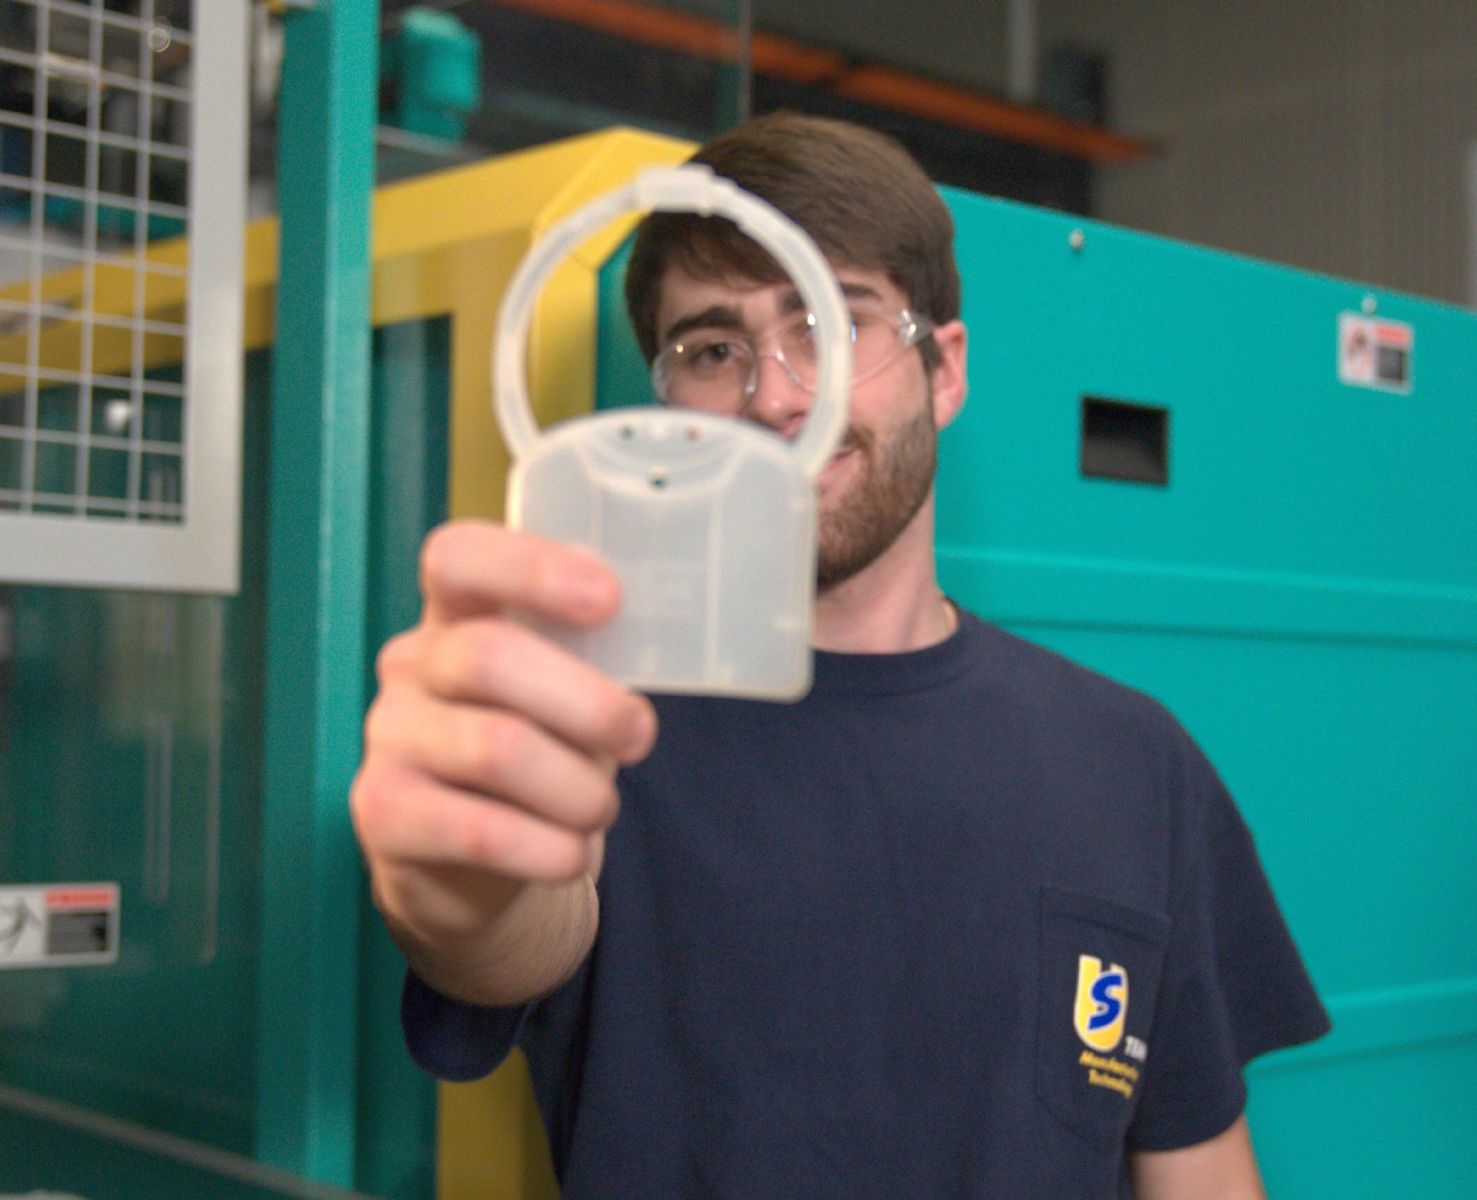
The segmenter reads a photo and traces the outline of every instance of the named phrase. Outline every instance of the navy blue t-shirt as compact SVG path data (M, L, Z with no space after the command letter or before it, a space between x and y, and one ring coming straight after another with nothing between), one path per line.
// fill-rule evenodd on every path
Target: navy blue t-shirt
M1228 1128L1245 1105L1241 1066L1256 1054L1319 1037L1329 1026L1271 895L1247 829L1211 766L1171 716L1152 700L964 614L957 634L935 647L899 655L817 654L814 689L796 706L714 698L657 697L662 730L652 756L621 775L622 813L607 839L599 939L583 969L553 996L518 1011L461 1005L408 978L402 1014L412 1055L443 1079L473 1079L493 1069L516 1042L525 1049L565 1198L965 1197L1105 1199L1128 1196L1125 1151L1193 1145Z

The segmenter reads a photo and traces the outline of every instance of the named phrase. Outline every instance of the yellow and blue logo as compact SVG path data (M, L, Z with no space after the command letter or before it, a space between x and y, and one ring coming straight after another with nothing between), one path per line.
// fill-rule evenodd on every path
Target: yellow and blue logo
M1101 959L1083 953L1079 958L1078 979L1074 1009L1074 1026L1080 1038L1089 1048L1103 1052L1114 1051L1122 1038L1127 1013L1129 984L1127 970L1116 963L1104 969Z

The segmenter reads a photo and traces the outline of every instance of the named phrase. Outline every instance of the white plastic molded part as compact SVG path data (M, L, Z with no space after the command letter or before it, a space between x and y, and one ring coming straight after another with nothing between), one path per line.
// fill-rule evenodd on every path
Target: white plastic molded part
M522 261L505 294L495 345L496 413L514 459L508 487L508 518L512 526L593 549L612 565L623 586L621 610L611 622L594 630L544 627L547 636L614 677L643 690L794 699L810 684L816 545L815 480L832 455L845 426L851 367L849 320L840 290L825 260L807 235L776 210L702 167L648 170L624 188L600 198L557 225ZM532 417L525 384L526 344L533 306L548 276L571 249L628 209L686 211L727 217L772 253L817 321L819 360L817 393L801 433L791 443L753 422L657 406L595 413L540 432Z
M502 301L494 346L494 406L499 425L512 456L520 459L539 436L526 387L527 340L536 301L553 270L580 244L617 217L631 211L691 211L728 218L768 250L792 280L816 323L819 358L815 398L804 427L791 446L807 478L816 478L836 449L846 424L851 372L849 311L830 267L810 236L771 205L700 165L688 165L644 170L625 186L596 199L561 221L531 248L515 272Z

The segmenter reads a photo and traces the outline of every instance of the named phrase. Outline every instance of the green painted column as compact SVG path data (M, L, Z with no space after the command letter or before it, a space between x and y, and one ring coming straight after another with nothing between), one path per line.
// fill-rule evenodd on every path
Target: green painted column
M374 176L378 24L378 0L317 0L287 14L279 121L278 193L282 227L273 370L269 528L267 679L257 1081L257 1156L265 1163L328 1183L352 1186L355 1158L360 867L345 800L358 757L365 695L366 605L370 456L370 207Z

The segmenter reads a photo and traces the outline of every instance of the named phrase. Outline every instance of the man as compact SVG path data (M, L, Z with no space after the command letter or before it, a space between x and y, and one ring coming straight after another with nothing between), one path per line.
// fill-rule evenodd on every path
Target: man
M1137 1197L1141 1200L1240 1200L1263 1195L1244 1119L1241 1068L1255 1053L1317 1037L1328 1026L1270 895L1246 830L1213 770L1172 718L1150 700L984 624L938 591L932 547L934 442L966 398L966 345L949 213L914 162L888 139L836 122L780 114L754 121L712 142L697 157L794 217L822 245L854 310L857 369L846 439L821 476L815 688L800 704L634 695L507 618L512 610L592 626L618 610L618 583L587 553L480 523L453 524L432 535L424 550L422 623L387 646L352 806L379 904L410 965L403 1010L411 1052L443 1078L473 1078L492 1069L515 1043L526 1049L566 1197ZM791 284L727 223L671 213L644 222L628 270L627 301L664 399L726 411L792 437L811 405L806 339Z

